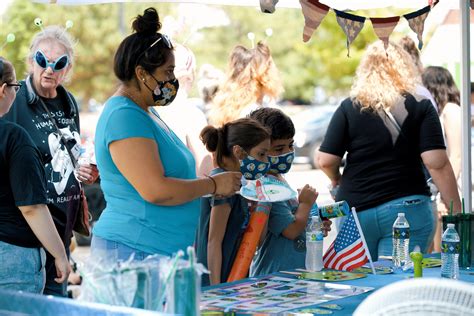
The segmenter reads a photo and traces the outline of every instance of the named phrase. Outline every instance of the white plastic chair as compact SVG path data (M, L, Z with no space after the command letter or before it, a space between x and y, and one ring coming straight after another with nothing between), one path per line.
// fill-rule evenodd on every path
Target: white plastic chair
M400 281L381 288L369 296L358 306L353 315L357 316L380 315L388 315L392 316L397 315L438 315L449 316L474 315L474 284L449 279L431 278L418 278Z

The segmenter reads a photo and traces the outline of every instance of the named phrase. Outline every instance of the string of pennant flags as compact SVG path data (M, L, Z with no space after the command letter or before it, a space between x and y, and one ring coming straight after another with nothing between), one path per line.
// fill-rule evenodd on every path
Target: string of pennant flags
M388 48L389 37L399 22L401 17L400 16L386 17L381 18L365 17L334 9L316 0L300 0L301 7L305 22L303 30L303 41L308 42L311 38L313 34L327 14L332 9L335 13L338 24L346 35L347 56L349 57L350 53L350 46L363 28L366 20L370 20L375 33L379 39L383 41L385 48ZM425 21L432 8L440 1L438 0L429 0L427 6L416 11L403 15L408 22L410 29L416 33L418 41L418 48L421 50L423 46L422 34L423 35ZM267 13L273 13L275 10L275 6L278 0L260 0L260 4L262 12Z

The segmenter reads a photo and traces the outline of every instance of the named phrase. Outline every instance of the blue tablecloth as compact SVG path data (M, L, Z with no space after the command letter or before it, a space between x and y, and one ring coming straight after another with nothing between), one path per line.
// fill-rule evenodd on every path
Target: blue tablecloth
M393 274L377 275L368 274L366 278L357 279L348 281L333 282L339 284L344 284L356 286L373 287L375 290L362 294L348 297L328 302L330 304L336 304L343 308L340 310L332 310L333 314L331 315L352 315L357 307L365 298L376 290L389 284L413 277L413 273L398 272ZM460 280L474 284L474 269L460 269ZM427 268L423 269L423 277L429 277L440 278L441 271L440 266L436 268ZM225 283L220 285L207 287L202 290L208 290L239 283L249 281L249 278L232 283ZM272 275L282 276L288 278L294 278L296 277L289 274L280 273L276 273ZM382 261L376 264L387 265L391 262L384 262ZM318 305L314 305L307 308L313 308L318 307ZM238 312L237 315L241 315Z
M154 315L157 316L166 314L146 310L101 304L96 303L82 302L75 300L22 292L20 291L9 291L0 289L0 316L27 316L25 315L52 316L64 315L73 316L150 316Z

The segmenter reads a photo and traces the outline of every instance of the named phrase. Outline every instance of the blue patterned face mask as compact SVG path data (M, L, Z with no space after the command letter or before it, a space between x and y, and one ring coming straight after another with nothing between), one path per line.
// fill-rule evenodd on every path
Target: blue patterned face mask
M296 153L294 151L278 156L269 156L270 166L270 171L274 173L278 173L282 174L287 173L290 169L294 160L295 154Z
M263 176L267 173L270 167L270 163L268 162L263 162L256 159L249 155L248 154L246 158L240 161L240 170L244 177L249 180L254 180L258 179Z

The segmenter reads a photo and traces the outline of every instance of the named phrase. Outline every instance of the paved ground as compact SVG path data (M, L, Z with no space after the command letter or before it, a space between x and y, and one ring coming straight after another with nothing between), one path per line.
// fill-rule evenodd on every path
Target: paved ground
M328 186L330 183L329 179L319 170L312 170L309 165L294 165L286 177L291 186L295 189L303 187L305 184L309 184L316 188L319 193L319 196L317 200L318 205L328 204L333 202L328 191ZM72 255L75 260L79 262L84 262L89 257L89 247L77 247ZM324 241L324 248L326 249L334 239L337 231L333 229L329 236Z

